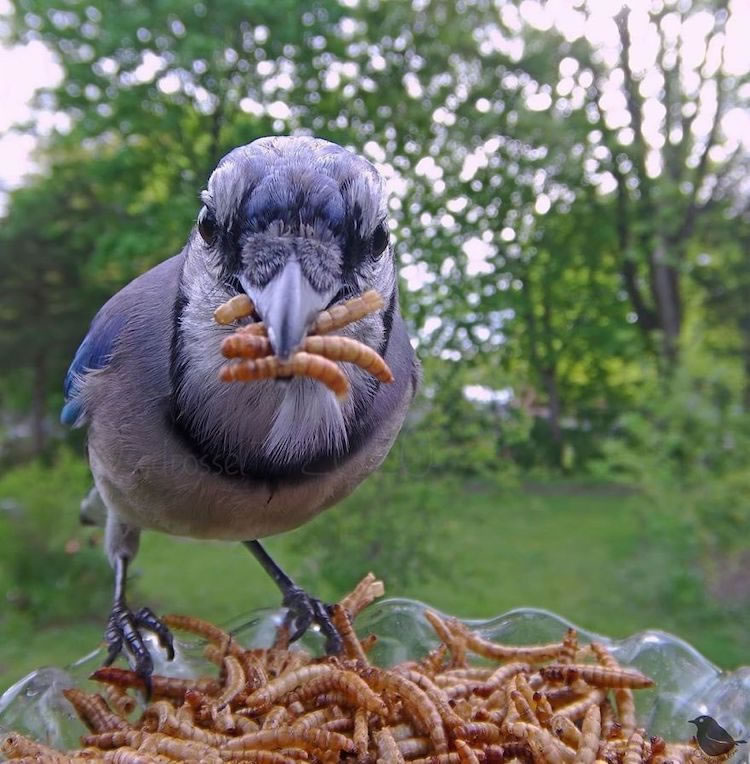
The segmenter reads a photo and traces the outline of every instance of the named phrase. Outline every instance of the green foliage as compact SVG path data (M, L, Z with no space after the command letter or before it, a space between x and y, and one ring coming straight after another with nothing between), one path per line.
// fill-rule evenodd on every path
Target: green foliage
M603 443L603 459L591 466L598 476L638 486L653 505L655 517L674 516L684 527L683 547L694 550L694 557L703 566L697 573L704 579L712 569L721 578L722 559L732 551L746 549L750 541L750 479L746 468L750 457L750 419L743 409L741 398L742 379L735 364L717 361L717 357L700 352L701 343L684 349L685 363L667 382L653 384L639 408L620 417L615 435ZM750 602L750 589L737 594L739 604Z
M389 592L401 592L426 579L439 559L439 551L433 530L435 519L439 515L445 496L445 483L438 485L423 476L413 476L397 465L398 454L389 458L382 471L369 480L350 497L324 515L291 534L288 542L293 553L302 561L300 579L315 582L323 592L343 592L370 570L388 581Z
M0 591L7 604L0 621L22 615L33 629L58 624L72 624L81 619L101 617L111 597L107 591L111 578L109 567L100 550L90 546L78 522L78 505L91 484L87 465L62 449L51 467L34 462L7 472L0 480ZM75 542L74 550L65 547L70 542Z
M540 482L510 490L480 479L458 480L443 471L411 475L392 463L347 501L294 532L267 541L270 552L298 582L331 601L350 589L356 577L370 569L384 579L388 596L414 597L444 611L467 617L489 617L512 607L533 606L552 609L590 629L620 637L651 626L673 631L694 644L722 667L734 667L747 660L748 638L740 603L727 604L706 593L706 579L695 540L679 512L659 512L651 499L606 483ZM111 596L112 576L101 548L88 549L86 532L77 527L78 498L88 485L85 463L64 453L49 470L35 465L15 468L0 479L0 594L5 602L0 615L0 688L41 664L65 665L100 644ZM184 540L146 531L133 569L129 595L133 606L149 605L158 612L189 612L223 624L257 608L279 606L279 591L240 544ZM60 560L58 551L70 537L83 541L81 550ZM681 507L688 496L674 492L675 507ZM21 607L13 592L24 593L28 605ZM23 557L36 564L31 572Z

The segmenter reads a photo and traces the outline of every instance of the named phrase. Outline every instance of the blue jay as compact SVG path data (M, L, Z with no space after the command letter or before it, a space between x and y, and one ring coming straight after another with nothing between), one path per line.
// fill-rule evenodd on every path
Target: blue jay
M126 600L127 569L137 552L141 528L197 538L243 541L280 588L295 639L314 621L322 628L329 653L341 645L325 605L296 585L256 540L297 527L347 495L384 460L404 420L418 382L418 367L398 305L397 278L387 219L387 197L381 175L369 162L328 141L305 137L269 137L234 149L219 162L201 195L202 207L183 251L133 280L100 308L74 358L65 381L64 424L88 427L88 457L96 489L106 510L106 550L115 574L114 602L105 633L108 665L123 649L146 683L154 667L140 630L152 630L170 658L174 652L170 632L147 607L133 613ZM379 351L394 372L396 383L383 386L356 366L345 364L352 392L341 402L320 383L304 378L229 385L218 380L221 340L234 329L214 323L213 309L235 294L247 293L266 326L274 352L284 359L294 352L321 309L374 288L384 297L386 308L341 331Z

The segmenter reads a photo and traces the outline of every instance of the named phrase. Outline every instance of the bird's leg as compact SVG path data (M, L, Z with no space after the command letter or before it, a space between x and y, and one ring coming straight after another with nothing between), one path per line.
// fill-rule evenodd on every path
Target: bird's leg
M146 629L156 634L160 644L166 651L169 660L174 659L174 650L172 636L167 628L150 609L145 607L133 613L127 605L125 596L128 561L126 556L119 556L114 560L115 576L115 589L113 605L105 633L108 650L104 665L111 665L124 647L136 673L143 679L149 697L151 689L151 675L153 671L153 662L139 630Z
M289 609L284 622L294 630L289 641L295 641L301 637L313 621L319 626L326 639L326 652L331 655L340 653L342 646L341 638L331 618L330 607L318 599L311 596L295 583L276 563L256 539L243 542L281 590L283 597L282 604Z

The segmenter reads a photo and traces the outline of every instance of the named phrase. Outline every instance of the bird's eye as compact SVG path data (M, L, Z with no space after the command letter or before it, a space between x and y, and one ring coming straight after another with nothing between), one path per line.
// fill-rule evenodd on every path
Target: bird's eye
M386 223L384 222L377 226L372 238L372 256L375 258L379 258L383 254L387 247L389 240L389 231Z
M213 244L216 239L218 228L217 222L215 216L207 207L203 207L200 212L197 220L198 230L201 236L208 245Z

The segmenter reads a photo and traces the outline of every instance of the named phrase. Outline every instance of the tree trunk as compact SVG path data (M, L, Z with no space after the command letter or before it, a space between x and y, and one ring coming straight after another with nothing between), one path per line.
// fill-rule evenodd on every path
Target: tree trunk
M560 422L561 412L561 401L554 367L547 367L541 371L541 375L548 401L548 422L553 439L557 443L562 442L562 434Z
M46 434L45 429L46 421L46 398L47 366L45 353L39 353L35 357L33 369L32 398L32 450L34 456L39 457L44 453L46 446Z
M681 301L679 291L679 275L677 270L670 260L663 241L659 241L651 258L651 287L662 337L663 356L669 370L673 367L677 359L679 338L682 320Z
M743 400L745 413L750 413L750 316L746 316L740 323L740 327L743 337L743 357L744 379Z

